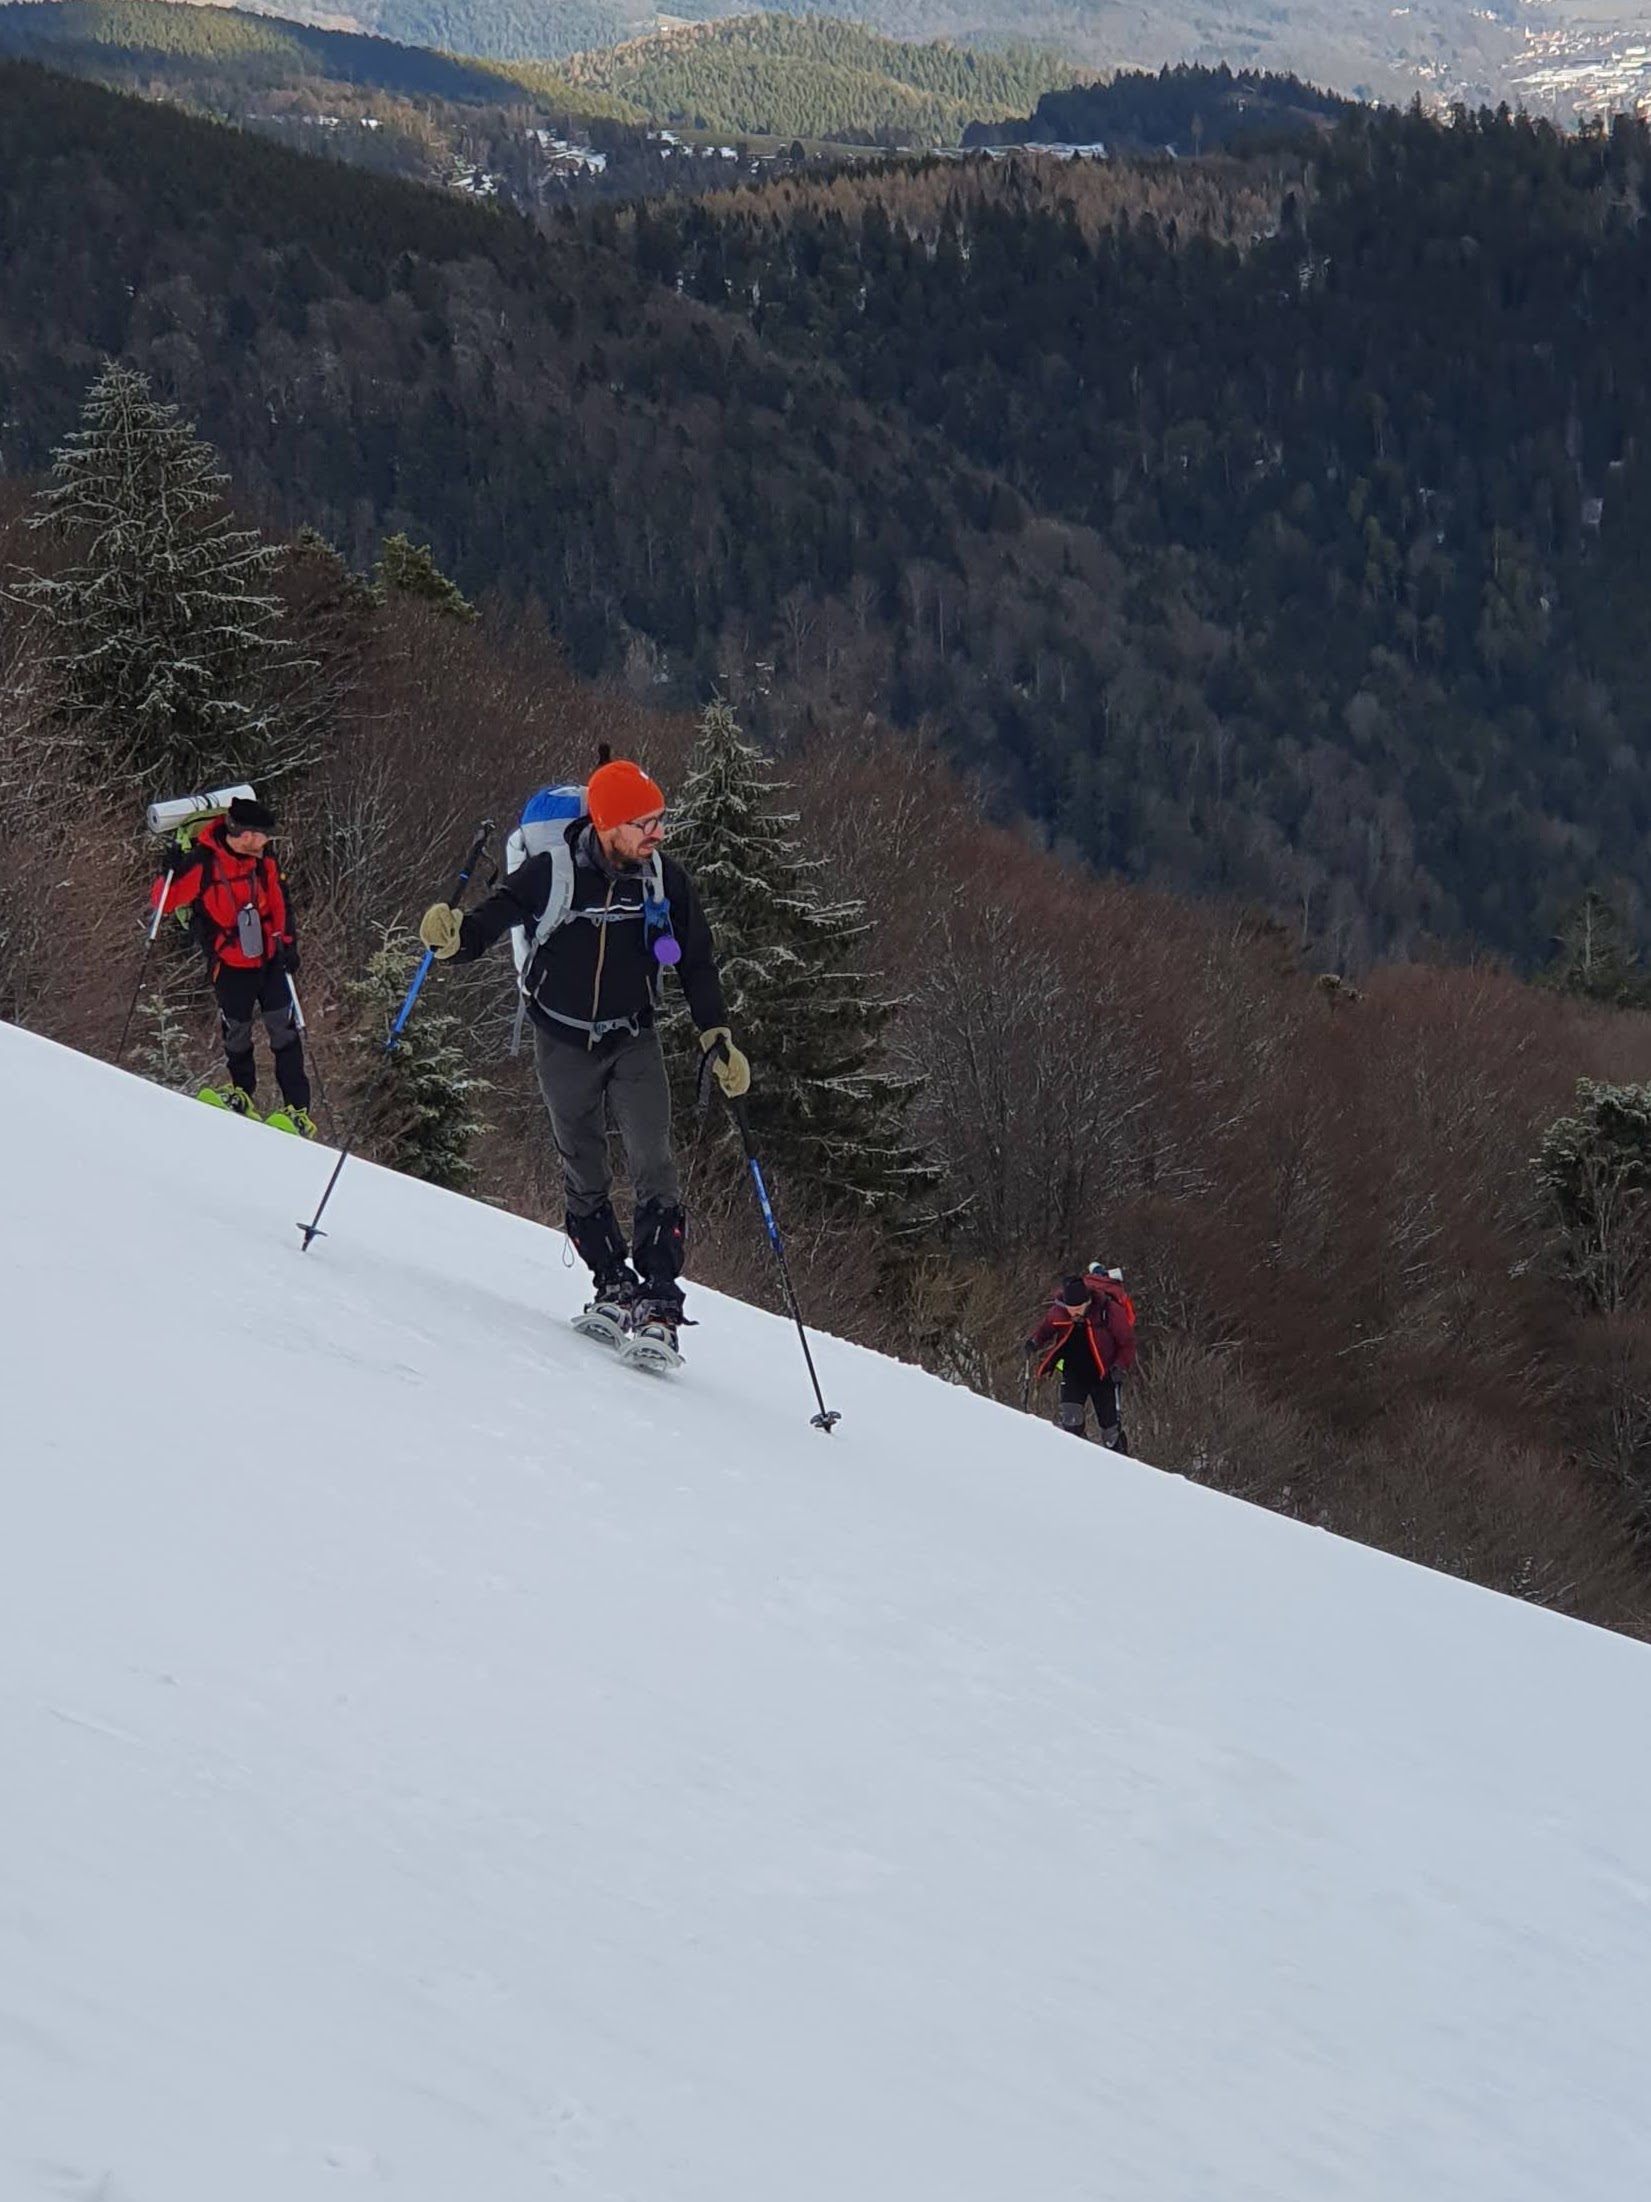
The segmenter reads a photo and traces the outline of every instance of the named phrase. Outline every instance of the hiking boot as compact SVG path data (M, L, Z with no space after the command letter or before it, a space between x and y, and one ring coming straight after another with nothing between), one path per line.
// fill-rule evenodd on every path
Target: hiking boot
M603 1317L621 1330L629 1329L639 1287L635 1278L627 1271L594 1280L593 1297L585 1312Z
M680 1300L674 1298L640 1297L633 1301L629 1310L632 1335L639 1339L647 1339L666 1346L673 1352L677 1351L679 1326L683 1319Z
M290 1105L284 1112L299 1136L307 1140L314 1140L318 1135L318 1128L307 1109Z
M253 1096L238 1086L232 1084L227 1087L218 1089L221 1105L230 1111L248 1118L256 1118L259 1113L256 1108Z
M622 1348L622 1357L628 1365L664 1374L681 1367L682 1358L678 1345L678 1324L683 1321L680 1299L645 1298L634 1303L631 1313L631 1331Z

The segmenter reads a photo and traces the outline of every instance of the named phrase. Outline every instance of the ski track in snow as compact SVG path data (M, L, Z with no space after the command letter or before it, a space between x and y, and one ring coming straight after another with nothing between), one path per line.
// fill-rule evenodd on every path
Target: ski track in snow
M1651 1951L1651 1652L1203 1492L835 1340L817 1346L837 1435L818 1435L796 1337L780 1319L695 1291L686 1371L667 1383L622 1369L565 1325L583 1295L558 1234L351 1161L312 1253L297 1251L330 1161L4 1026L0 1626L0 2202L293 2202L354 2193L424 2202L1616 2202L1651 2193L1646 2017Z

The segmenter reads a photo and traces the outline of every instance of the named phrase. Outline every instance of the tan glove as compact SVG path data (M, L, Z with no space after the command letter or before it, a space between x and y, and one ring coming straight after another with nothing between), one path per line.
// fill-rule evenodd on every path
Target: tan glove
M708 1029L699 1035L700 1044L708 1060L711 1073L729 1100L743 1098L750 1091L751 1071L748 1059L733 1043L730 1028L723 1026Z
M420 940L440 961L452 957L459 948L463 913L445 902L437 902L426 911L418 927Z

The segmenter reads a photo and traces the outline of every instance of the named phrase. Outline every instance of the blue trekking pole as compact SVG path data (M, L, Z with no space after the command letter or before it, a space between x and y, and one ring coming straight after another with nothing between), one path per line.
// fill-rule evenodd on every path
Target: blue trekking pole
M302 1235L302 1251L307 1252L316 1238L324 1235L319 1223L353 1147L369 1107L389 1069L389 1062L434 960L434 952L426 949L385 1041L379 1071L365 1091L313 1218L309 1223L297 1225ZM492 820L484 820L460 871L448 903L457 906L494 830Z
M741 1097L731 1102L757 1199L781 1276L787 1307L795 1322L819 1410L810 1420L811 1426L829 1435L841 1417L838 1412L826 1408L790 1274L782 1240L752 1138L745 1099Z

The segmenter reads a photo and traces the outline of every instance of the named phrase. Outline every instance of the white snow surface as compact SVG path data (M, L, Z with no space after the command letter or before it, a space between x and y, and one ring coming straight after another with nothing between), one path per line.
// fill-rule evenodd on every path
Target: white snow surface
M0 1521L0 2202L297 2202L355 2194L439 2202L1613 2202L1651 2194L1651 1655L1643 1647L1428 1574L1125 1461L871 1353L820 1340L820 1373L842 1428L818 1435L794 1331L772 1315L698 1291L680 1380L626 1373L565 1327L582 1294L558 1233L352 1162L313 1253L297 1248L331 1158L0 1026L4 1521Z

